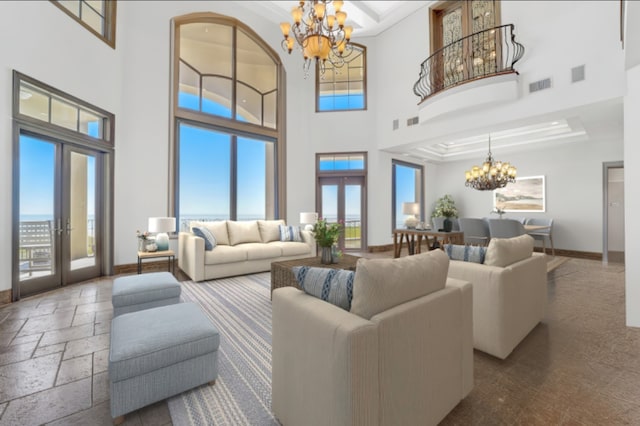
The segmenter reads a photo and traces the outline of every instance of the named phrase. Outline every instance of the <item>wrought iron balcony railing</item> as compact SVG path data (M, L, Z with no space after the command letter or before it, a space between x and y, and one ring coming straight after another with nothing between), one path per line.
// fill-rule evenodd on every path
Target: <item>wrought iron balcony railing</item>
M470 81L497 75L518 72L512 67L524 54L524 46L515 40L514 24L506 24L475 33L454 42L438 50L421 64L420 76L418 81L414 84L414 93L421 98L421 102L433 95L444 90Z

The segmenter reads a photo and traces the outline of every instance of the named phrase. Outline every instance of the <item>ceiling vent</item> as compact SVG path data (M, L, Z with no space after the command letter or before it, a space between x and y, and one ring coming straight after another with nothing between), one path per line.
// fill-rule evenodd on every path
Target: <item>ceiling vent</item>
M572 84L573 83L578 82L584 80L585 78L585 65L580 65L582 66L575 67L571 69Z
M545 78L547 79L540 80L529 84L529 92L531 93L542 90L547 89L551 87L551 78Z
M407 119L407 126L411 126L415 125L419 123L419 118L420 117L417 116Z
M393 122L393 130L398 130L399 126L399 119L394 119Z

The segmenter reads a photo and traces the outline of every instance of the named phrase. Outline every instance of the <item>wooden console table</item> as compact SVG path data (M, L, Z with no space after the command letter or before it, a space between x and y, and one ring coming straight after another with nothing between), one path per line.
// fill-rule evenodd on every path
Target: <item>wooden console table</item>
M403 240L406 240L409 255L417 254L421 253L421 245L423 237L426 241L431 250L432 245L429 245L429 238L434 238L439 242L441 246L445 244L464 244L464 233L460 231L453 231L449 232L428 230L404 229L394 229L393 233L394 237L394 258L399 257L402 249Z
M166 251L146 252L142 252L138 251L137 256L138 256L137 273L140 274L142 273L142 260L145 259L157 258L166 257L168 260L168 271L174 274L175 272L175 255L174 251L170 250L164 250Z

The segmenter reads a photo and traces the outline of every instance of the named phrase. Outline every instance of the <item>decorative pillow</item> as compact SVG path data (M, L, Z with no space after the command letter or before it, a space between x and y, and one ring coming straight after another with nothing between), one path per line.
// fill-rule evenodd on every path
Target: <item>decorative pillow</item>
M259 231L257 221L227 221L227 225L230 245L235 245L243 243L260 243L262 242Z
M353 298L351 308L351 312L365 319L370 319L377 314L393 307L439 290L445 287L449 264L449 257L441 250L434 250L426 253L392 259L359 259L357 263L354 281Z
M302 290L308 294L321 299L346 310L350 309L353 296L353 288L355 272L352 271L302 266L292 268L294 274Z
M263 243L266 243L280 240L280 234L279 225L285 225L285 220L259 220L257 221L261 238Z
M507 266L527 258L533 254L534 240L531 236L525 234L517 237L507 238L491 238L485 254L485 265L489 265L503 267Z
M190 228L193 230L194 227L207 228L215 238L216 242L216 245L229 245L229 239L227 229L227 223L226 219L221 221L190 221Z
M300 227L289 226L285 225L279 225L280 241L291 241L302 242L303 240L301 234Z
M466 261L483 264L485 259L486 248L480 246L460 245L446 244L444 247L445 252L451 260Z
M195 235L204 239L205 246L205 250L210 251L217 246L217 242L214 236L208 228L204 227L203 228L197 227L192 227L192 231Z

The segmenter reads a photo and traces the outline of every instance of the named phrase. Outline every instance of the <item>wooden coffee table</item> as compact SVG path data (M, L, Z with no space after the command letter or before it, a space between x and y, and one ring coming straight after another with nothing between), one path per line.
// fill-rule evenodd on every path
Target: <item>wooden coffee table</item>
M338 263L326 265L321 263L321 257L315 257L295 259L286 261L274 262L271 263L271 295L275 289L282 287L291 286L299 288L297 281L293 273L292 268L298 266L322 267L327 268L351 270L355 272L357 260L361 257L345 254L343 254Z

